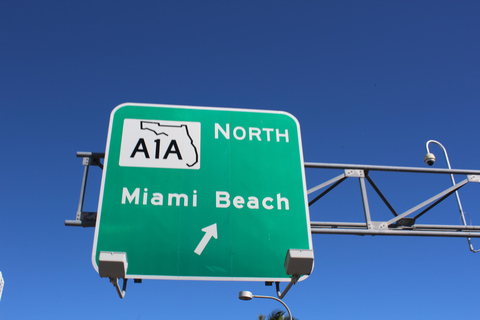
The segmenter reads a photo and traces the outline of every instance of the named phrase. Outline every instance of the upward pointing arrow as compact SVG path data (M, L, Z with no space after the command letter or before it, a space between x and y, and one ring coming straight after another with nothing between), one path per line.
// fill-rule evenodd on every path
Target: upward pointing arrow
M212 237L216 239L218 238L217 233L217 227L216 223L202 229L202 231L206 233L205 234L198 245L194 251L197 255L201 255L206 246Z

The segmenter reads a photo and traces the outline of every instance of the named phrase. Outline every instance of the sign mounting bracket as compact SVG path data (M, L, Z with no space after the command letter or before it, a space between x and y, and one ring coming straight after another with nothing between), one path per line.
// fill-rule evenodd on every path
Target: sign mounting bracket
M103 171L103 165L100 159L104 159L105 155L104 153L86 152L77 152L77 157L82 158L82 163L84 167L84 172L81 187L78 207L75 220L65 220L65 225L68 226L94 227L96 222L96 212L84 212L83 208L88 176L90 166L99 166Z

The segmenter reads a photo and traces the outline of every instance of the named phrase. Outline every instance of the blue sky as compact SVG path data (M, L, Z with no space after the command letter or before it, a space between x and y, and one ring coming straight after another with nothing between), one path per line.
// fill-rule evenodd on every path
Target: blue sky
M0 5L0 120L1 148L0 269L6 282L0 306L0 319L183 319L193 316L198 319L254 319L282 306L274 301L258 299L248 302L238 300L238 291L249 290L257 294L274 295L274 289L255 282L152 281L129 285L125 299L120 300L108 280L100 278L90 263L94 229L65 227L63 222L75 217L83 168L76 151L104 152L110 112L120 103L129 102L282 110L295 115L301 124L305 161L422 167L426 140L437 139L447 147L453 167L461 169L479 169L478 132L480 89L480 4L475 1L325 1L296 0L226 2L222 1L4 1ZM314 234L315 268L311 277L293 287L284 300L298 319L449 319L475 316L477 312L479 254L470 253L464 239L393 237L366 237ZM409 208L449 186L449 177L412 174L378 174L378 182L400 210ZM360 221L363 215L357 181L350 181L310 209L312 221ZM453 197L431 212L426 222L459 224L458 211ZM475 225L480 221L477 185L467 186L460 193L464 207ZM101 177L99 168L92 168L85 209L96 211ZM334 170L306 170L308 188L338 175ZM438 155L437 167L446 167L440 149L431 148ZM372 214L385 214L385 209L379 205Z

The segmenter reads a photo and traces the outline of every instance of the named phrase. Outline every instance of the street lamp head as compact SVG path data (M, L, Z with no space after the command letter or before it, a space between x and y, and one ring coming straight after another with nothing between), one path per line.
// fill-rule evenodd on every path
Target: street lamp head
M289 319L294 319L292 316L291 312L287 305L280 299L275 297L270 296L258 295L253 295L252 292L248 291L240 291L239 294L239 299L242 300L250 300L253 298L262 298L271 299L275 300L279 302L286 308L289 315Z
M253 296L252 292L248 291L240 291L239 294L239 299L242 300L250 300L254 297Z
M436 159L434 154L429 152L429 153L426 154L424 158L424 162L428 165L431 166L434 164L435 160Z

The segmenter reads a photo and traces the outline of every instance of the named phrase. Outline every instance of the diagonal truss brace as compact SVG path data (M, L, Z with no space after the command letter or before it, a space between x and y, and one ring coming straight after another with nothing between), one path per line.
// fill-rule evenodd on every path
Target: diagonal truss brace
M461 182L456 184L453 186L429 199L399 215L394 218L390 219L387 223L387 225L391 225L394 223L416 211L432 203L434 203L423 211L417 215L414 219L422 215L442 201L469 182L469 179L466 179Z
M329 234L379 235L427 236L480 238L480 227L464 225L434 225L416 224L416 220L452 194L470 182L480 183L480 171L474 170L430 169L407 167L397 167L362 165L314 163L305 163L305 168L343 169L344 173L315 187L308 190L308 195L327 187L321 194L310 201L309 205L313 204L350 176L359 178L361 192L365 217L365 223L332 222L311 222L312 233ZM415 172L420 173L453 174L466 174L467 178L401 214L397 214L393 207L368 175L369 171ZM367 180L391 212L394 217L387 221L372 221L366 191L365 180ZM424 209L415 216L411 217L415 212Z

